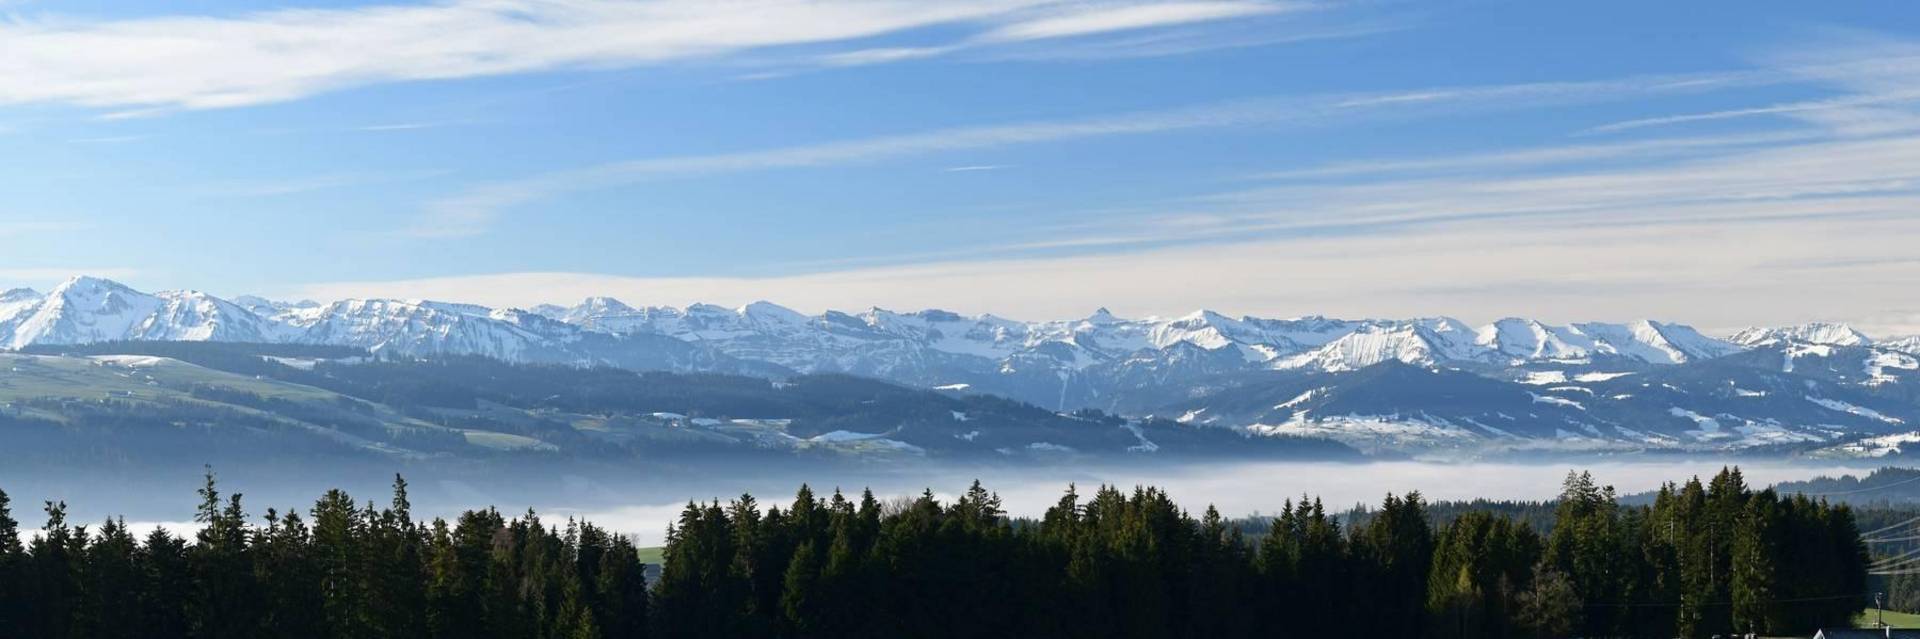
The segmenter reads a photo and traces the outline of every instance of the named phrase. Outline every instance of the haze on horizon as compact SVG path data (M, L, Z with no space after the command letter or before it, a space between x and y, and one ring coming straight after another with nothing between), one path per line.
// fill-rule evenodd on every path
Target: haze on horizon
M260 3L226 0L183 7L94 0L0 5L0 185L10 196L0 208L0 286L48 287L76 273L110 277L147 290L183 288L284 298L403 297L527 307L607 294L637 305L773 301L802 311L939 308L1028 319L1080 317L1101 306L1125 316L1178 316L1203 307L1235 315L1455 316L1475 323L1513 314L1557 322L1655 317L1715 331L1745 325L1844 320L1877 337L1920 332L1911 283L1920 280L1920 40L1898 28L1915 9L1895 3L1680 12L1651 1L1588 7L1488 1L1438 7L1413 3L1208 0L1166 2L711 2L614 0Z

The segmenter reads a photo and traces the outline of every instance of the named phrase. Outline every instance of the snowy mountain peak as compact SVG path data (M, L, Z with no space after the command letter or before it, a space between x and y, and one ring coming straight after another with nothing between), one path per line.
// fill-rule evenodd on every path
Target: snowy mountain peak
M1172 323L1195 326L1204 325L1219 325L1232 324L1239 321L1217 312L1205 309L1199 309L1173 320Z
M142 322L162 304L159 298L141 293L111 280L81 276L63 282L29 308L18 310L10 323L10 335L6 336L5 346L15 349L37 343L68 344L127 339Z
M147 295L117 281L89 276L74 276L55 287L45 295L48 299L61 298L75 301L92 300L105 300L113 298L146 297Z
M1570 327L1595 341L1597 353L1627 358L1653 364L1675 364L1718 357L1742 350L1739 346L1707 337L1691 327L1642 319L1623 324L1593 322L1574 324Z
M1843 323L1812 322L1803 324L1781 327L1754 327L1743 330L1730 337L1729 341L1747 347L1752 347L1771 342L1799 342L1835 346L1863 346L1872 344L1872 340L1862 333Z
M743 317L756 321L789 324L804 324L809 320L808 316L783 306L762 300L750 303L738 309L737 313Z
M102 288L132 290L131 288L110 279L87 275L74 275L55 287L55 291L66 289L85 289Z
M595 313L627 313L634 312L634 308L615 298L603 296L587 297L583 302L574 308L578 310Z
M1335 340L1317 349L1280 360L1274 364L1274 368L1283 369L1305 368L1330 372L1352 371L1389 361L1394 361L1419 366L1433 366L1449 360L1471 358L1469 333L1464 326L1450 320L1418 320L1405 322L1368 325Z
M270 316L278 314L292 305L274 301L257 295L240 295L230 300L235 304L259 315Z
M36 291L26 288L17 288L0 293L0 336L4 336L6 324L15 317L32 308L42 300L43 296Z
M1507 357L1525 360L1577 360L1592 357L1596 344L1592 338L1573 328L1548 325L1536 320L1521 318L1503 318L1477 331L1476 344L1493 350Z
M1588 364L1601 370L1687 363L1744 350L1744 345L1711 339L1684 325L1650 321L1556 325L1525 318L1505 318L1475 329L1451 318L1369 319L1235 317L1205 309L1174 318L1124 319L1103 308L1084 318L1029 322L936 310L901 312L873 308L855 315L833 311L809 315L765 301L733 307L705 304L635 307L608 297L590 297L573 306L539 306L531 312L440 301L350 300L297 306L249 296L229 301L192 290L146 294L99 278L74 278L44 296L30 291L0 293L0 348L122 340L248 341L352 346L410 355L479 355L517 361L671 367L687 370L740 365L764 375L833 372L870 376L911 385L966 385L1059 408L1095 397L1106 401L1120 388L1175 388L1201 380L1274 369L1350 371L1390 361L1426 368L1501 369L1546 363L1557 369ZM1797 329L1792 333L1814 339L1848 339L1858 333L1841 326ZM1920 352L1920 338L1908 346Z

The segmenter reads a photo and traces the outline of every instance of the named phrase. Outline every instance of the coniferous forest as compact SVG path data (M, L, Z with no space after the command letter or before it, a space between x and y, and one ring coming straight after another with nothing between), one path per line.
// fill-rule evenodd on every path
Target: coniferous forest
M25 542L4 494L0 494L0 630L8 637L765 637L1286 637L1295 636L1494 637L1704 637L1730 633L1789 634L1845 623L1867 600L1867 554L1849 507L1748 488L1735 468L1707 480L1664 486L1648 506L1624 506L1586 474L1569 475L1547 531L1485 510L1456 514L1437 527L1419 493L1389 497L1360 524L1345 526L1315 499L1291 503L1255 537L1209 507L1196 518L1156 488L1069 490L1039 519L1009 519L996 496L977 484L949 503L930 494L881 503L872 494L819 496L803 486L790 505L764 507L749 495L729 503L690 503L670 531L657 583L649 583L638 550L627 538L580 521L544 522L531 512L511 519L491 510L466 512L455 521L416 522L401 479L384 508L331 491L305 512L248 513L238 494L222 497L209 473L191 540L160 531L136 539L119 520L91 528L67 521L64 504L45 504L46 523Z

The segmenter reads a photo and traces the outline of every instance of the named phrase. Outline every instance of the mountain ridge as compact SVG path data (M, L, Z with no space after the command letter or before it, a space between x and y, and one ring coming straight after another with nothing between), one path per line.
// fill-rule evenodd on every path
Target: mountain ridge
M1231 348L1252 367L1279 370L1303 368L1331 372L1362 368L1389 359L1417 365L1512 366L1609 360L1658 365L1709 359L1783 340L1833 346L1867 346L1877 342L1842 323L1744 329L1722 341L1685 325L1652 320L1552 324L1524 318L1504 318L1477 328L1447 317L1400 319L1336 319L1313 315L1290 318L1232 317L1209 309L1174 318L1122 319L1103 309L1078 320L1017 321L989 314L969 316L937 309L901 312L874 307L854 315L836 310L810 316L764 300L732 308L714 305L634 306L610 297L591 297L573 306L544 305L525 310L426 300L368 299L290 303L249 296L227 300L194 291L140 292L111 280L80 276L42 294L26 288L0 293L0 346L14 350L38 344L75 344L121 340L185 340L346 345L413 355L474 354L514 361L554 361L584 334L664 336L737 358L757 360L802 372L860 369L860 358L914 350L993 360L1002 372L1041 366L1070 373L1185 343L1211 351ZM1887 341L1889 349L1920 351L1920 338Z
M1240 410L1230 425L1299 431L1376 427L1376 422L1457 429L1492 438L1517 431L1535 437L1713 442L1826 441L1842 431L1881 435L1920 416L1906 409L1920 403L1920 338L1874 340L1847 326L1821 323L1740 331L1724 341L1681 324L1650 320L1556 324L1510 317L1476 327L1447 317L1372 319L1232 317L1209 309L1174 318L1122 319L1103 308L1081 319L1026 321L940 310L801 313L764 300L743 305L634 306L610 297L591 297L575 305L500 309L458 302L391 299L279 302L249 296L227 300L192 291L141 292L108 280L78 276L43 294L21 288L0 295L0 345L9 350L120 341L194 341L339 346L410 358L475 355L512 362L687 372L714 372L775 378L834 372L875 378L910 387L1001 396L1061 412L1090 408L1140 416L1187 405L1178 414L1207 408L1198 404L1239 388L1281 385L1331 379L1383 365L1469 373L1510 387L1468 386L1459 377L1398 376L1470 392L1504 408L1466 410L1444 402L1408 413L1409 401L1375 389L1302 400L1296 410ZM1721 392L1744 384L1786 384L1763 373L1830 388L1789 402L1746 400L1723 405ZM1608 387L1609 379L1674 371L1686 393ZM1711 363L1738 355L1740 367L1715 367ZM1222 407L1201 422L1226 424Z

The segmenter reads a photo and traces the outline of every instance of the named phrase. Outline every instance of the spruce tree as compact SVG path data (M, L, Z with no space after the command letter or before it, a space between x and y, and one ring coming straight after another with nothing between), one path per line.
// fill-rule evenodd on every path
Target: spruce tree
M80 618L83 593L81 580L87 531L66 524L66 503L48 501L44 507L47 520L40 533L27 545L29 598L29 615L23 625L28 636L55 639L83 636L84 628Z
M25 550L21 543L19 525L12 515L10 498L4 491L0 491L0 628L17 628L25 625L28 612L26 603Z
M142 630L139 618L142 568L138 542L128 530L123 520L109 519L102 525L85 550L81 576L82 589L85 594L79 624L80 633L85 636L109 639L137 637Z
M163 528L156 528L145 537L141 551L143 570L139 604L140 627L145 630L145 637L155 638L186 637L191 631L192 623L189 614L194 605L192 598L195 594L194 575L186 540L171 534Z

